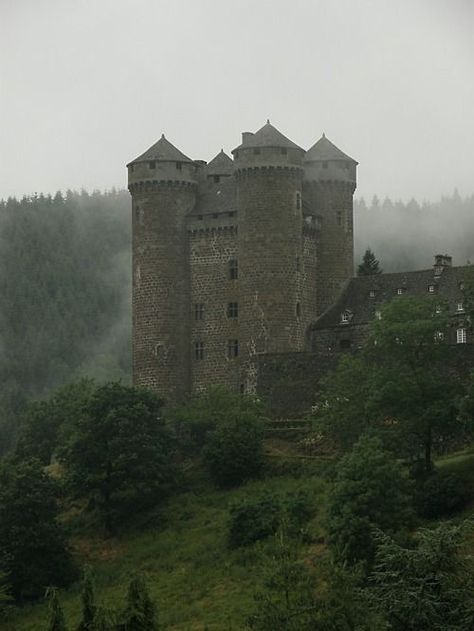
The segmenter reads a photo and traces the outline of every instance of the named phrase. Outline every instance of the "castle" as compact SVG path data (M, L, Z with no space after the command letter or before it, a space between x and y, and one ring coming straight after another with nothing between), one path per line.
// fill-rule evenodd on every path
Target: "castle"
M306 152L268 122L255 133L243 132L241 144L232 151L233 160L222 151L208 163L190 159L163 137L127 166L133 213L133 382L157 390L167 401L176 401L211 384L224 384L239 392L255 392L259 357L268 354L285 354L305 351L311 324L336 300L345 282L353 276L353 194L356 187L356 162L323 136Z
M268 122L255 133L243 132L241 144L232 151L233 160L222 151L211 161L191 160L163 137L128 165L129 190L132 196L133 282L133 383L155 390L171 403L214 384L224 384L239 393L256 392L265 399L272 415L289 415L304 412L312 403L320 377L331 368L341 354L362 348L370 333L370 322L379 315L380 305L398 295L437 295L452 314L451 343L465 346L472 341L470 325L463 308L463 285L468 267L453 267L449 255L437 255L432 269L410 272L353 278L353 196L356 186L356 162L323 136L306 152Z

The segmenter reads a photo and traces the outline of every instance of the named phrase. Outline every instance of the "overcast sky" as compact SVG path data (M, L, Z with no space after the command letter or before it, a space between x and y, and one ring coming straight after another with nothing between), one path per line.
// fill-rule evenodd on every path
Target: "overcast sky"
M168 139L191 158L210 160L222 147L228 152L240 143L241 131L256 131L268 119L289 138L308 149L324 132L337 146L360 162L358 195L433 200L457 187L462 196L474 193L474 0L0 0L0 197L82 188L90 190L127 186L125 165L165 133Z

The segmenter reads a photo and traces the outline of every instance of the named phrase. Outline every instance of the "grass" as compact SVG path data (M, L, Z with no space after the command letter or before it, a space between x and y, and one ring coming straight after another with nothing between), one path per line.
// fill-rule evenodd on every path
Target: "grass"
M84 515L73 518L72 525L76 533L72 538L79 564L89 563L94 569L99 600L107 606L115 608L122 606L130 576L138 570L147 576L151 595L158 605L160 620L165 628L175 631L243 629L245 619L253 609L254 595L260 584L260 572L262 565L261 546L253 546L247 549L229 550L226 542L228 507L232 501L265 492L291 493L303 488L313 488L319 508L309 527L315 536L321 536L321 519L325 497L326 484L320 476L316 462L313 473L307 464L304 468L304 477L295 475L295 466L292 462L292 474L280 475L251 482L238 489L230 491L216 491L204 476L195 472L186 491L170 499L161 509L143 516L141 522L114 539L102 538L92 526L84 527ZM0 625L0 629L7 631L42 631L47 625L47 609L44 602L21 608L11 620ZM60 598L70 628L75 628L80 617L79 586L76 584L60 593Z

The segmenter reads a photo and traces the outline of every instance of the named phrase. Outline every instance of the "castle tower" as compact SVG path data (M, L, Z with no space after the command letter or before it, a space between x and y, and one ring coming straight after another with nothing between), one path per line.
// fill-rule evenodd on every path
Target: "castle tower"
M161 139L140 156L128 164L128 185L132 198L133 317L132 356L134 384L151 388L170 402L176 401L189 391L190 384L189 297L189 274L186 241L186 216L195 204L196 193L195 164L168 141L163 135Z
M257 133L243 132L242 144L233 150L236 173L239 223L238 243L240 299L239 324L242 350L250 359L257 353L289 352L301 350L304 336L300 326L301 308L298 284L296 282L297 269L302 250L302 184L304 151L267 122ZM252 388L247 375L247 388Z
M318 218L321 223L317 247L317 274L316 278L318 315L326 310L337 298L344 283L354 274L353 216L353 196L356 186L356 168L358 163L340 150L331 142L324 135L306 153L304 162L305 170L303 195L307 206Z

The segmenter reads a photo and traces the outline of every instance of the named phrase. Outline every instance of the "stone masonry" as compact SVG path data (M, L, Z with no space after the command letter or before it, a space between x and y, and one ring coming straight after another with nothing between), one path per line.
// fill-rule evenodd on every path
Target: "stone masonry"
M222 151L210 162L189 159L164 137L128 165L129 189L132 196L133 272L133 383L152 388L172 403L212 385L223 384L238 392L255 392L259 370L268 355L273 366L277 358L311 351L313 322L335 301L345 283L353 276L353 195L356 185L356 161L339 150L324 135L307 152L291 141L268 122L257 133L243 132L241 144L232 151L233 160Z

